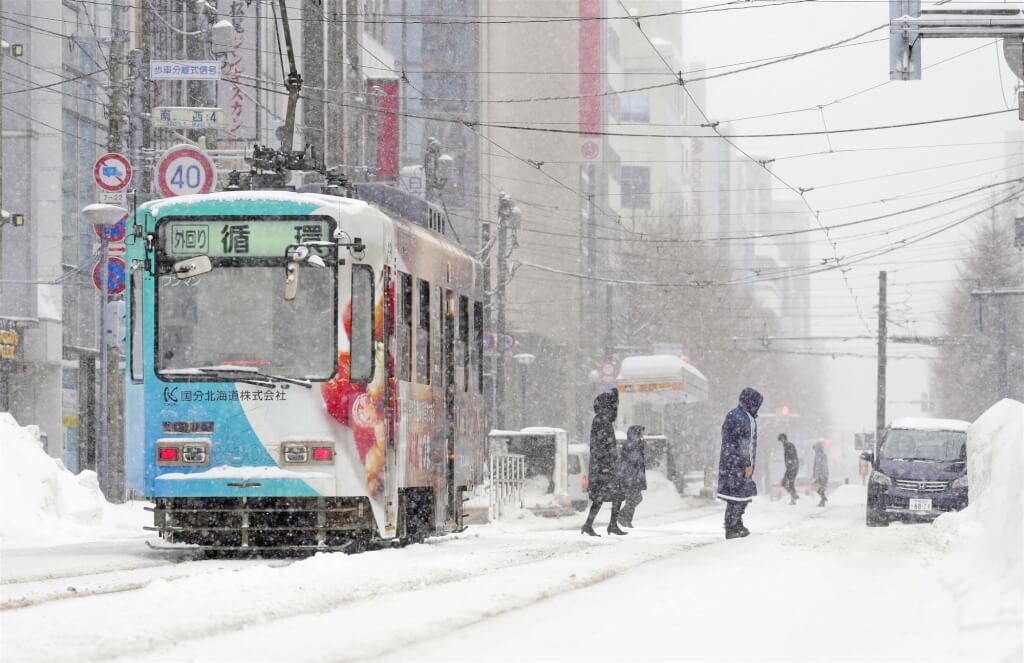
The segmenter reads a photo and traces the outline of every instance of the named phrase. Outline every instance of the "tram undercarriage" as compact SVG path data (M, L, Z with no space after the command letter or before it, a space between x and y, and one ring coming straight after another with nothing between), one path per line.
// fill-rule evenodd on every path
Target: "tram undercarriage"
M464 529L461 499L455 520L440 528L434 526L435 500L432 488L410 488L400 491L398 531L393 539L379 537L372 510L367 497L157 497L153 508L155 526L144 528L156 532L169 544L187 544L209 552L292 553L330 551L360 552L370 548L421 542L430 537ZM177 547L150 546L156 549L182 549Z

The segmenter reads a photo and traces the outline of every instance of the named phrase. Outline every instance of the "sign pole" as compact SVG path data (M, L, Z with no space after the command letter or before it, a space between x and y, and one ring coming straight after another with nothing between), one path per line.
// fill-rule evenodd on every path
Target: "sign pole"
M100 399L99 436L97 448L97 470L100 487L103 494L109 496L109 426L108 418L109 414L108 391L108 365L109 359L105 333L108 323L108 305L109 270L108 241L105 232L101 234L101 257L100 278L101 282L100 331L98 340L100 345Z

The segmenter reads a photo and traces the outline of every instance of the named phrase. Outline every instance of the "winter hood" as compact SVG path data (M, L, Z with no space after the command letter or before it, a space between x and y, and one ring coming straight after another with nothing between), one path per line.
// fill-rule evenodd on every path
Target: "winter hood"
M595 398L594 405L594 410L597 416L613 420L617 418L617 412L619 397L617 389L614 389L600 394Z
M644 426L638 425L631 425L627 430L627 441L635 443L641 441L641 436L644 431Z
M743 389L739 397L739 405L753 417L757 418L759 408L763 401L763 396L754 388L748 387Z

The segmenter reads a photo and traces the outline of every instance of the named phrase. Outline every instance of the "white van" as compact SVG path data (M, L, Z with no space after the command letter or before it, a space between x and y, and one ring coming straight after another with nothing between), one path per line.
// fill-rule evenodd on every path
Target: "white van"
M578 511L584 511L589 503L588 488L589 446L585 444L575 443L568 446L567 463L567 483L568 493L572 506Z

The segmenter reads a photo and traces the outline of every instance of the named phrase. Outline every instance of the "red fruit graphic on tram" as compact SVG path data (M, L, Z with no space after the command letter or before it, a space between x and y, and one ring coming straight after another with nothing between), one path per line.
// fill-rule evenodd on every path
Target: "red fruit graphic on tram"
M353 402L350 421L357 449L361 460L365 460L367 453L377 442L377 428L383 422L377 407L371 396L365 392L357 396Z
M365 386L360 384L351 384L350 379L350 358L348 352L339 352L338 371L334 378L321 386L322 396L328 413L336 420L345 425L349 425L352 406L357 396L365 392Z

